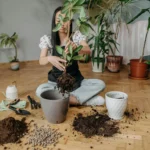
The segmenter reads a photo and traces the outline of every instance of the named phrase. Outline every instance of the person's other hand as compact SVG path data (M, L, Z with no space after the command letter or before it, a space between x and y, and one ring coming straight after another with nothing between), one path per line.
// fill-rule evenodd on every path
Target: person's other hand
M48 56L48 61L54 66L61 71L64 71L65 70L65 66L61 63L66 63L66 60L63 59L59 57L55 56Z
M66 44L65 49L65 53L68 54L69 52L68 48L69 46L70 45L71 45L73 50L77 48L76 44L74 42L70 41Z

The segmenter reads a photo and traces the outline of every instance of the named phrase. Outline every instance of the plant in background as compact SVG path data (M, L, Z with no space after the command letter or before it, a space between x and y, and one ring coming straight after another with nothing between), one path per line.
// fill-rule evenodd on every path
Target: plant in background
M92 37L89 39L94 41L92 42L94 43L90 44L90 45L92 52L92 62L94 66L94 63L97 63L97 68L99 68L101 62L102 64L102 73L104 70L105 58L106 54L107 56L109 52L111 49L111 51L115 56L113 49L114 46L117 50L117 44L115 40L113 39L114 33L110 30L110 26L107 21L104 14L101 16L99 16L96 18L97 30L94 36L93 34Z
M142 62L144 56L145 48L147 40L148 35L150 28L150 16L148 19L148 24L146 33L143 47L142 54L141 54L139 62ZM150 15L150 8L148 8L146 9L140 10L142 11L138 14L130 21L127 23L130 24L131 23L143 14L147 12L149 12ZM149 65L149 62L148 63Z
M15 51L15 55L14 58L11 59L11 62L18 62L17 53L17 47L16 42L18 38L18 36L15 31L14 34L12 36L8 36L10 35L4 33L0 34L0 47L5 48L3 47L8 47L9 48L14 47Z
M150 61L144 61L143 57L144 58L145 49L147 40L147 39L150 28L150 16L148 19L148 24L146 33L145 37L144 42L142 53L140 57L140 59L131 59L130 62L130 71L129 78L134 79L148 79L148 66L150 63ZM141 10L141 12L135 16L132 20L128 22L128 24L133 22L135 20L140 16L146 12L148 12L150 15L150 8L145 9Z

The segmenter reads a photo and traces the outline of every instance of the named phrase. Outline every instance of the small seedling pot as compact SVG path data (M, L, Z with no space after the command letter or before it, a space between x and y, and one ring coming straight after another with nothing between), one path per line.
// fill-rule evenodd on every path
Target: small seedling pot
M50 123L57 124L64 122L66 120L66 116L68 111L69 105L69 94L64 94L64 95L59 92L60 91L53 89L55 90L51 90L45 91L42 93L41 92L40 98L42 109L44 113L45 117Z
M108 116L113 119L115 120L119 120L123 118L124 113L127 107L127 105L128 95L125 93L117 91L110 91L112 92L107 92L105 95L106 105L108 112Z

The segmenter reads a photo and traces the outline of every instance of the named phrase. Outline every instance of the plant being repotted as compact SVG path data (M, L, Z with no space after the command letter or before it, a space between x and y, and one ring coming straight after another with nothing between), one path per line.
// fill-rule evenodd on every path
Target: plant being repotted
M145 37L144 42L142 53L139 59L131 59L130 62L130 71L129 78L134 79L148 79L148 66L150 63L150 61L145 61L144 59L144 55L147 39L150 28L150 16L148 19L148 24L146 33ZM132 22L144 13L147 12L149 12L150 14L150 8L146 8L148 9L144 9L130 21L129 20L128 24Z
M14 70L19 70L19 61L17 57L18 56L17 51L18 50L17 47L16 42L18 38L18 36L15 31L12 36L8 36L10 35L4 33L0 34L0 47L5 48L14 48L15 50L15 54L14 58L11 58L10 63L11 69Z

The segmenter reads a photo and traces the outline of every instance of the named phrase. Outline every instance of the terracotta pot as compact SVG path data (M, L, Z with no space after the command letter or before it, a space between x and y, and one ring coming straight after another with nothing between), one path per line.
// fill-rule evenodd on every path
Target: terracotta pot
M107 59L107 67L110 72L119 72L120 70L121 64L122 66L123 56L108 56L106 57Z
M11 69L15 71L19 70L20 64L19 66L19 62L11 62L10 65Z
M52 123L56 124L61 123L65 121L68 110L69 104L69 95L67 94L63 94L65 95L61 94L58 90L47 90L47 91L42 92L40 98L42 109L44 113L47 120L51 123Z
M147 64L143 62L139 62L139 59L131 59L130 62L130 78L131 76L134 80L134 78L137 79L135 78L140 79L144 79L148 78L148 65Z

